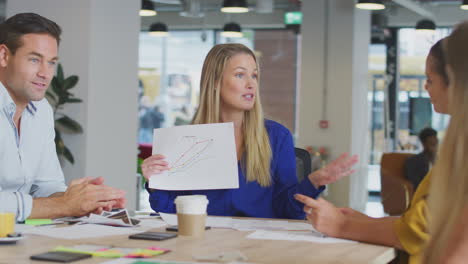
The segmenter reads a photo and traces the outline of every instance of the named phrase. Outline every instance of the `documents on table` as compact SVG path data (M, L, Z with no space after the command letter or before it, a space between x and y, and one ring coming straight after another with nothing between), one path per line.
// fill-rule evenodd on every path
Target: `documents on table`
M99 224L113 226L130 227L135 225L131 223L135 223L135 222L128 220L131 219L128 215L124 216L123 215L126 213L119 212L119 217L122 215L124 218L114 218L109 217L101 215L92 214L91 213L89 217L83 217L81 220L82 223ZM139 224L139 220L135 220L138 221Z
M254 239L277 240L282 240L305 241L320 243L353 243L356 241L327 237L315 230L309 223L301 222L294 222L279 220L236 219L225 217L220 217L208 216L206 220L206 225L215 228L230 228L243 231L255 231L247 236L247 238ZM173 214L160 213L160 215L165 222L170 225L177 225L177 216Z
M113 226L128 227L137 226L141 221L135 218L131 218L127 210L128 209L120 209L116 211L104 211L99 215L91 213L89 216L77 217L66 217L55 219L54 221L60 220L61 222L76 223L82 223L99 224Z
M123 235L127 235L137 233L142 231L136 228L125 228L108 226L104 225L86 224L76 224L72 226L62 227L53 227L49 226L43 227L38 227L34 229L27 230L22 233L27 234L46 236L61 239L78 239L99 237L110 236Z
M48 226L31 227L27 228L21 226L20 232L27 234L39 235L63 239L77 239L109 236L133 234L146 231L150 229L162 227L168 225L160 219L142 219L138 226L132 226L124 227L121 225L118 227L100 224L93 224L87 223L83 224L83 222L77 223L75 225L62 227ZM107 219L106 222L110 220L116 220L114 219Z
M163 154L169 164L169 170L151 177L149 183L149 188L165 190L191 190L214 189L227 189L239 187L238 176L237 158L234 133L233 122L224 123L181 126L166 128L154 129L153 154Z
M228 228L245 231L258 230L297 230L313 231L317 232L309 223L301 222L292 222L281 220L272 220L264 219L266 220L248 219L235 219L227 217L208 216L206 220L206 225L211 227L218 228ZM170 225L177 225L177 216L173 214L160 213L160 215L165 222Z
M341 239L329 237L325 237L321 234L317 232L309 232L301 231L303 232L292 231L286 232L288 231L275 231L261 230L257 230L246 237L252 239L275 240L305 241L319 243L358 243L358 242L350 240Z

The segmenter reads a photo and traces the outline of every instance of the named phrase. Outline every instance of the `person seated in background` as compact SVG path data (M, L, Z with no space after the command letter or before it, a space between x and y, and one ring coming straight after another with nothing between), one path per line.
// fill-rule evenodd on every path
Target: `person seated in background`
M307 214L307 218L317 230L329 236L389 246L401 249L408 253L410 264L422 263L421 260L424 246L429 238L427 227L427 200L431 178L431 172L429 172L422 181L414 195L409 207L402 216L397 216L377 218L370 217L350 208L338 208L329 202L321 198L315 199L302 195L296 195L296 199L304 203L304 210ZM448 76L445 70L445 60L442 47L442 39L433 45L426 60L426 73L427 79L425 88L429 93L435 112L447 114L449 105L448 98Z
M294 200L294 193L302 193L316 198L324 189L325 185L336 181L352 173L351 166L357 162L357 157L344 154L328 166L311 174L299 183L296 176L295 154L292 136L288 129L276 122L264 119L259 92L259 68L256 56L249 48L240 44L221 44L213 47L205 59L201 75L200 90L200 104L192 122L194 124L204 124L226 122L233 122L238 163L239 189L179 191L167 191L149 188L151 206L156 212L175 213L174 199L179 195L198 194L205 194L209 201L207 211L209 215L304 219L301 203ZM163 153L151 156L144 161L141 167L145 178L156 177L158 173L168 169L170 165L164 159Z
M404 166L405 176L412 184L415 191L422 180L434 163L437 151L438 144L437 131L432 128L425 128L421 130L418 136L421 143L423 147L423 151L416 155L409 157L405 162Z
M429 231L431 238L425 251L425 257L422 263L429 264L459 264L468 262L468 229L467 225L468 217L468 89L468 57L465 52L468 45L468 20L456 27L450 36L444 42L444 49L447 60L447 69L450 83L449 88L449 111L451 118L440 151L440 155L433 169L433 181L429 198L429 210L430 220Z
M44 97L47 89L54 75L61 30L55 22L33 13L24 13L13 16L0 24L0 212L11 212L16 214L17 221L22 221L28 218L55 218L69 216L78 216L124 206L125 200L123 191L103 185L103 177L94 179L87 177L72 181L69 187L65 185L63 173L58 160L54 139L54 120L52 108Z

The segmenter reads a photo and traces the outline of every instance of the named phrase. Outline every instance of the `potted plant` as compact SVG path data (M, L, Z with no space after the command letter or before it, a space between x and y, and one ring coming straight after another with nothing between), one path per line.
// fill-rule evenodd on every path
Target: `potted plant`
M62 162L63 158L73 164L74 164L74 158L70 150L66 147L62 137L62 133L75 134L82 133L83 131L82 126L77 122L62 112L65 104L70 103L79 103L83 101L75 97L70 91L78 82L79 78L75 74L66 78L64 76L62 65L58 63L57 72L51 82L50 86L46 93L47 98L52 107L54 112L55 128L55 141L57 154Z

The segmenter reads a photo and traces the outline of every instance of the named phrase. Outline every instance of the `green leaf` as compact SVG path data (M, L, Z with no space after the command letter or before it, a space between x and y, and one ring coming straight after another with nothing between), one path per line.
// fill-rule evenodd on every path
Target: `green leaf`
M61 135L61 133L82 133L83 129L79 123L62 113L61 110L63 110L66 103L77 103L82 102L82 100L74 97L73 93L69 92L78 82L78 76L74 75L65 78L63 68L60 63L57 67L57 71L51 82L47 95L49 97L54 101L55 125L56 136L55 141L57 154L62 158L61 162L66 159L73 164L74 160L73 156L70 150L66 147Z
M51 105L55 105L57 102L57 100L54 94L49 90L46 91L46 96L49 100L49 102ZM50 102L51 101L53 102Z
M56 133L55 142L57 155L59 156L63 155L64 150L65 146L63 140L62 140L60 132L56 129L55 128Z
M58 142L60 140L62 140L61 133L58 129L57 131L57 128L54 128L55 134L55 141Z
M77 77L79 76L73 75L65 79L63 84L63 88L66 90L73 88L78 82L79 78Z
M64 79L64 75L62 66L63 65L59 64L58 63L57 72L56 76L59 82L59 83L63 83Z
M82 102L82 100L78 98L68 98L66 101L66 103L78 103Z
M65 115L65 116L55 120L55 124L57 129L64 132L69 133L81 133L84 131L83 130L80 124L74 120Z
M72 164L74 164L74 158L71 152L68 148L64 146L64 150L63 157L67 160Z
M56 95L60 97L60 85L58 80L57 77L54 76L51 82L50 86L52 90Z

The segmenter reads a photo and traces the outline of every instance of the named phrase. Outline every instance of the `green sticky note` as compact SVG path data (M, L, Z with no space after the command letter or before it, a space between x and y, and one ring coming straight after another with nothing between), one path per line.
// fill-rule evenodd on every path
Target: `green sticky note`
M159 264L162 262L155 262L151 261L153 262L145 261L134 261L136 262L132 262L132 264Z
M111 249L110 250L98 251L84 250L76 249L72 247L67 247L59 246L53 249L53 251L67 252L76 253L81 253L93 255L95 257L115 258L119 258L125 256L125 254Z
M26 225L38 225L53 224L53 221L50 219L26 219L25 222Z

